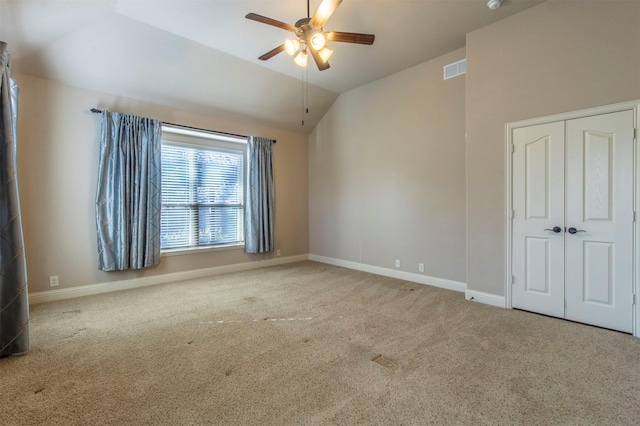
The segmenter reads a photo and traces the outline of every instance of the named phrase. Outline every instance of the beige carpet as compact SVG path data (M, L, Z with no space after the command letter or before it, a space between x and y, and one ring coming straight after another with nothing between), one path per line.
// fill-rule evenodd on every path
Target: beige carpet
M640 338L514 310L505 310L463 300L463 294L311 262L302 263L32 306L31 320L33 351L26 356L0 359L0 425L207 425L334 425L371 424L388 425L455 424L640 424Z

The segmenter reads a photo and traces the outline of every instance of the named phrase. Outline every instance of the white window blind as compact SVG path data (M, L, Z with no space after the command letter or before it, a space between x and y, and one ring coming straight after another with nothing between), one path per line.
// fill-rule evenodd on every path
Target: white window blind
M244 146L240 149L221 148L209 145L194 145L163 140L162 151L162 186L161 249L183 249L207 246L242 244L244 240Z

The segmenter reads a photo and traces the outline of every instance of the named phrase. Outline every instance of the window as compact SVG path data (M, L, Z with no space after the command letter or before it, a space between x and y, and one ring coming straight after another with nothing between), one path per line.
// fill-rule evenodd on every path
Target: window
M162 199L161 222L161 249L166 250L182 250L206 247L240 245L244 244L244 178L246 139L231 142L225 141L207 133L163 127L162 156Z

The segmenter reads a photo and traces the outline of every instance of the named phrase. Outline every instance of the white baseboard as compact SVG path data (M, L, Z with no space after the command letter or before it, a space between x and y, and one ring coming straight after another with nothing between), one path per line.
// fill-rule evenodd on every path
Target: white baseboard
M333 265L375 274L404 280L446 289L462 292L466 292L466 283L424 275L386 268L365 264L311 254L308 257L310 260Z
M506 308L505 297L487 293L471 290L465 290L465 299L468 300L485 304L497 307Z
M292 256L193 270L132 279L86 285L82 286L31 293L29 295L29 304L35 304L79 297L173 282L267 267L309 260L399 279L465 293L465 299L503 308L505 307L505 297L466 289L466 283L402 271L354 262L310 254Z
M308 260L308 254L302 255L283 257L208 268L165 274L154 276L79 286L70 288L58 289L32 293L29 294L29 304L35 304L79 297L148 286L184 280L200 278L217 275L291 263Z

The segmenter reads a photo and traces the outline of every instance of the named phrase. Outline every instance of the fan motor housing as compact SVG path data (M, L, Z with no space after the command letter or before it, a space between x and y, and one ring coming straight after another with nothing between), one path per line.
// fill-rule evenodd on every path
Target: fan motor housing
M311 19L312 18L302 18L295 23L295 26L299 28L303 27L305 25L309 26L310 29L309 23Z

